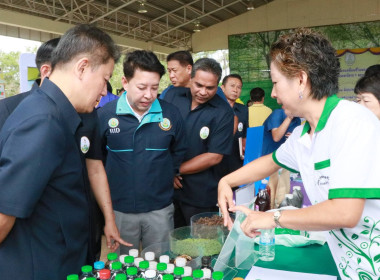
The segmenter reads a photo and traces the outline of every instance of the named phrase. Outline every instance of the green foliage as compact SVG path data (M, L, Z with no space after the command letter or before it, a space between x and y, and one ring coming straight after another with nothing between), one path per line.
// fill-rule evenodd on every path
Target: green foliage
M0 67L2 70L3 78L4 76L5 88L6 96L8 97L19 93L20 89L20 85L19 64L19 59L21 52L13 52L7 53L0 51Z

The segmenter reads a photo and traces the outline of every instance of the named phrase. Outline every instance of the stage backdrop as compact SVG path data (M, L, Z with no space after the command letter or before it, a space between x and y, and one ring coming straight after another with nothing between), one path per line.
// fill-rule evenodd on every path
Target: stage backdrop
M342 71L340 77L338 95L345 98L352 99L354 96L353 89L357 80L363 75L366 68L371 65L380 63L380 21L336 25L317 27L312 27L327 36L337 50L340 59ZM230 73L237 73L242 76L244 84L241 98L245 103L249 98L249 91L254 87L262 87L266 93L264 104L272 108L277 108L279 107L275 100L270 97L272 86L269 73L269 59L268 54L271 44L277 40L280 35L289 30L274 31L233 35L229 35L229 53Z

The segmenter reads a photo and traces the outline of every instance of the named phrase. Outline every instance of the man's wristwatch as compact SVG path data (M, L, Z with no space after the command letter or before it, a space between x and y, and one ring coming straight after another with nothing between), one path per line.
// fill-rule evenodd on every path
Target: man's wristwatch
M274 214L273 218L277 228L282 228L281 224L280 224L279 220L281 216L282 210L278 210L274 212Z

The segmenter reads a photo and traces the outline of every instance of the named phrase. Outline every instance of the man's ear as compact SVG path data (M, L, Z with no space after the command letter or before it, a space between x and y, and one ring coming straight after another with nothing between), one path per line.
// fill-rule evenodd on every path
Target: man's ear
M87 57L83 57L75 63L75 69L74 69L76 76L80 79L82 79L85 72L85 71L89 69L90 67L89 61Z
M190 76L192 69L192 65L188 64L186 67L187 72Z
M42 81L45 78L50 76L51 72L51 65L47 64L43 64L42 66L41 64L40 71L40 77Z
M127 87L129 83L126 77L124 76L123 76L121 81L122 83L122 85L125 91L127 91Z

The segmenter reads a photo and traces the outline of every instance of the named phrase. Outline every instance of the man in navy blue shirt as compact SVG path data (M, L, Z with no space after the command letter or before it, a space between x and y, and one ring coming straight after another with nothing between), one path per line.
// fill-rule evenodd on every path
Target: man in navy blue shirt
M224 156L222 161L219 166L222 177L240 168L243 164L245 145L246 136L248 125L248 108L242 104L236 103L236 100L240 97L243 83L240 75L236 74L230 74L223 78L221 87L226 97L229 104L234 111L235 117L236 115L238 119L238 123L236 133L234 134L234 138L232 152L229 156Z
M262 156L272 153L280 147L286 140L290 135L296 126L297 127L301 122L299 117L286 116L284 109L275 109L268 117L263 124L264 128L263 141ZM270 176L269 181L269 186L271 190L271 208L277 208L284 198L285 194L289 192L290 188L290 174L288 170L282 169L278 172L276 172Z
M216 93L222 72L220 64L213 59L204 58L197 61L192 68L190 88L174 88L168 91L164 99L178 107L185 121L186 127L186 133L189 145L183 162L180 167L178 176L174 179L175 195L175 227L189 225L191 216L200 213L217 211L217 190L218 182L221 177L216 167L222 160L224 155L229 155L231 151L233 139L234 116L233 111L226 101L219 97Z
M162 100L157 100L157 95L160 79L165 72L164 66L160 62L154 53L146 51L135 51L126 55L123 65L124 76L122 82L125 91L118 100L111 101L98 110L100 130L106 155L106 167L117 224L122 238L133 244L133 248L139 248L141 242L143 248L155 243L168 241L169 233L173 228L173 219L174 207L172 203L173 195L173 179L179 168L186 150L184 123L180 113L176 107ZM129 247L120 246L120 254L128 254Z
M1 279L22 279L45 280L65 279L68 274L77 273L86 260L88 241L88 205L85 193L83 168L80 151L87 151L89 143L83 138L78 148L76 132L81 122L78 113L91 113L100 97L106 95L106 82L111 76L115 62L119 57L119 51L109 36L97 28L87 25L78 25L65 33L52 55L52 72L49 80L45 79L42 85L21 102L4 124L0 134L0 272Z

